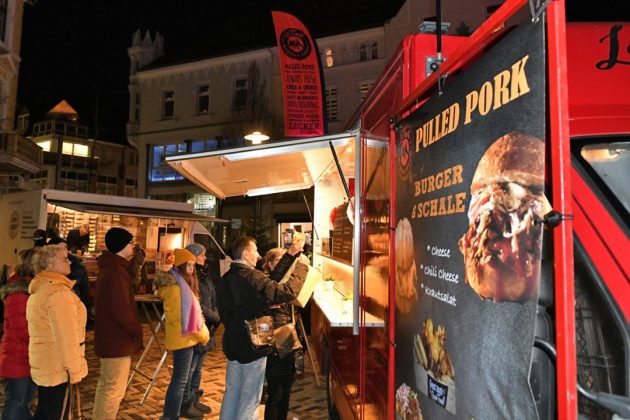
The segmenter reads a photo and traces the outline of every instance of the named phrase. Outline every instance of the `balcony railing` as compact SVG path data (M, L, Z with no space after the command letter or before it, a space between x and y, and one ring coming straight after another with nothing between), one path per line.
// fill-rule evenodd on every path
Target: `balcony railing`
M52 134L62 135L67 137L82 138L88 138L88 127L77 125L73 123L62 121L51 120L33 124L33 131L32 136L37 137Z
M14 132L2 132L0 135L0 154L3 165L11 165L11 168L4 169L14 172L24 171L33 173L41 169L43 151L39 146L28 139Z

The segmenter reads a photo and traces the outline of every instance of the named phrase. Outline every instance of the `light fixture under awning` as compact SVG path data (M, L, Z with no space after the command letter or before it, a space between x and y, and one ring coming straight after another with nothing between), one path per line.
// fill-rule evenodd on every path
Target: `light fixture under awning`
M332 163L333 159L330 148L330 142L335 147L340 158L342 166L354 173L355 157L352 152L357 132L351 132L332 135L302 139L295 139L261 145L218 150L209 152L186 154L167 157L165 161L186 178L205 190L222 199L227 197L248 195L252 196L304 189L312 187L317 179Z
M101 204L72 202L59 200L48 200L49 204L85 213L106 214L156 218L163 219L176 219L226 223L230 222L229 220L195 214L190 212L133 207L117 206L109 206Z

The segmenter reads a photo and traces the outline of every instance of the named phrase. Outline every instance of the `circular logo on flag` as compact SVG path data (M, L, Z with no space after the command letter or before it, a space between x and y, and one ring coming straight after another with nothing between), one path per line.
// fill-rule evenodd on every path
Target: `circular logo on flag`
M295 28L290 28L283 30L280 36L280 44L286 55L293 59L302 60L308 57L311 52L312 47L307 35L302 30Z

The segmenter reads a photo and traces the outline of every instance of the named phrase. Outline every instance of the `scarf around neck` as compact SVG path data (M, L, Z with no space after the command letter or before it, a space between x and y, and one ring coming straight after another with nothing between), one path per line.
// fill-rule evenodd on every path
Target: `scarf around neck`
M203 327L203 319L200 305L197 298L188 284L181 274L177 269L174 268L170 270L172 275L174 275L181 292L181 328L182 336L200 332Z

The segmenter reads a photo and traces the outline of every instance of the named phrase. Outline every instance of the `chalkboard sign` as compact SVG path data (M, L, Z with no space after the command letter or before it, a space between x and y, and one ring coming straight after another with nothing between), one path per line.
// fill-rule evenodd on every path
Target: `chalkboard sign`
M347 212L348 203L344 203L336 208L333 226L333 245L332 256L336 259L350 264L352 263L353 231L353 226L348 219Z

